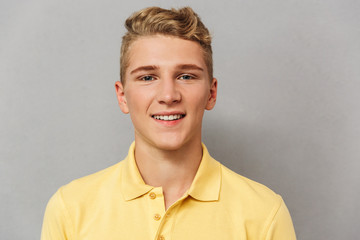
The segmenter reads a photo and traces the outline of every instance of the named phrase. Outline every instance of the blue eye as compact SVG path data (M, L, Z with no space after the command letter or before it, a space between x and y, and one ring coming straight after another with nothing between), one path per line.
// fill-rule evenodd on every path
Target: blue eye
M141 77L141 80L147 81L151 81L155 79L151 76L143 76L145 77Z
M193 76L189 75L183 75L179 77L179 79L188 80L193 79Z

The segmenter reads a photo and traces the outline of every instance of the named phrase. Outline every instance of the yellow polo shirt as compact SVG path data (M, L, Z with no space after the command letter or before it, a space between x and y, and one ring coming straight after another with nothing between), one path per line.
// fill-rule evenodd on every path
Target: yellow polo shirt
M47 206L44 218L41 240L50 240L140 240L244 240L248 239L257 240L263 239L290 240L296 239L291 218L282 198L266 187L233 172L212 158L204 145L202 161L190 189L165 212L164 198L161 187L153 187L145 184L138 170L134 157L134 142L129 149L128 156L122 161L106 169L91 175L76 180L60 188L52 197Z

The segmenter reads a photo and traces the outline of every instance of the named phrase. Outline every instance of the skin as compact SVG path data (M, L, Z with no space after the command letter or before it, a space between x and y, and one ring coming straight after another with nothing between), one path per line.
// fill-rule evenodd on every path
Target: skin
M156 187L162 187L165 199L165 205L166 209L184 194L191 184L200 163L202 155L201 136L202 119L205 110L210 110L215 106L217 91L217 82L215 78L210 81L205 63L201 46L196 42L162 35L154 35L140 38L130 45L129 64L125 74L125 86L120 82L116 82L115 87L119 105L123 113L130 114L135 130L135 158L140 172L146 184ZM167 121L155 119L155 115L167 116L172 115L181 115L183 118L173 121Z

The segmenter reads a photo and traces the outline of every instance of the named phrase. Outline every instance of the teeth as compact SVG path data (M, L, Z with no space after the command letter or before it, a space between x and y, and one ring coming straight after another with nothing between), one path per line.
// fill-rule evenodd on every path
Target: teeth
M183 118L184 115L178 114L176 115L153 115L153 118L160 120L168 121L177 120L181 118Z

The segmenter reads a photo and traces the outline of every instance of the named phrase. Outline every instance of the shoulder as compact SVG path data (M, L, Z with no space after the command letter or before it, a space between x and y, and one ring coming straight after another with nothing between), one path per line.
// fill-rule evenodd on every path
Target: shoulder
M231 194L236 196L239 195L251 197L252 199L257 197L262 199L266 199L270 200L275 198L276 200L278 197L278 195L268 187L260 183L243 176L231 170L225 166L221 164L222 180L222 186L226 192L231 190Z
M112 193L114 188L117 188L120 181L121 169L124 162L120 162L105 169L81 178L75 180L59 188L55 194L50 199L45 210L42 232L42 239L64 239L75 239L75 229L80 226L80 225L84 219L91 219L90 215L94 215L95 212L105 208L107 203L104 199L108 199L111 197L117 200L121 197Z
M223 199L228 205L237 210L259 218L265 218L276 213L283 203L281 196L276 193L266 186L236 173L223 165L221 165L222 178L221 191L221 195Z
M260 183L241 175L233 171L225 166L221 164L222 180L222 182L228 187L234 187L238 189L238 190L245 191L245 190L250 192L262 195L267 195L272 196L277 195L271 189L264 185Z
M59 188L56 194L69 204L74 203L79 203L84 201L88 201L92 199L96 199L96 196L102 193L110 191L109 187L116 183L120 182L121 170L124 161L122 161L109 167L92 174L76 179L65 185Z
M281 196L276 193L269 188L262 184L240 175L222 165L221 164L222 179L220 199L222 205L229 213L234 221L238 223L241 222L245 223L249 233L260 234L262 237L272 235L287 236L283 239L296 239L290 215L286 206Z

